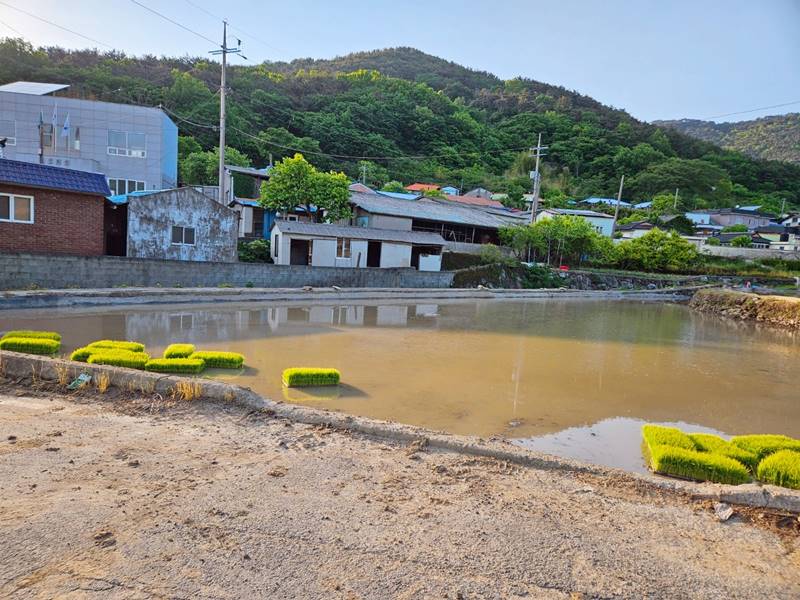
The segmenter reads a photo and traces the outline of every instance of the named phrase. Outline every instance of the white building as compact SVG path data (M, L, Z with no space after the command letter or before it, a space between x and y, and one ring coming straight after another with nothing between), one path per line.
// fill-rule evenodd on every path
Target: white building
M346 226L282 220L276 220L271 231L271 251L274 264L293 265L308 265L318 267L346 267L415 268L422 271L441 271L441 252L446 241L437 233Z
M612 237L614 221L613 216L598 212L589 210L560 209L552 208L540 210L535 219L537 223L545 219L549 219L558 216L571 216L583 218L590 223L598 233L607 237Z

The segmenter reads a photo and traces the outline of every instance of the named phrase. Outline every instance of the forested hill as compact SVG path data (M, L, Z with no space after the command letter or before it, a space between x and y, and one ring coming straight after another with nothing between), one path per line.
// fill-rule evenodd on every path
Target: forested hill
M688 206L727 206L758 203L778 209L784 197L790 207L800 201L800 166L755 160L675 131L640 122L623 111L602 105L589 97L555 86L525 79L504 80L405 47L354 54L330 60L297 60L292 62L233 66L229 72L229 145L235 149L227 158L242 164L262 165L298 150L319 167L342 170L355 178L365 166L369 183L377 186L389 180L441 182L467 188L480 185L517 196L528 188L531 163L526 151L540 131L549 148L544 167L543 196L556 203L570 197L615 195L620 175L625 173L626 199L644 199L679 188L682 201ZM214 149L217 139L219 65L204 58L129 57L121 54L33 47L20 40L0 39L0 83L22 80L70 83L70 94L111 101L163 106L181 128L180 165L183 182L215 182Z
M717 123L709 121L687 119L671 121L658 121L658 125L673 128L695 138L713 143L728 149L739 151L756 158L785 161L800 165L800 112L784 115L766 117L748 121Z

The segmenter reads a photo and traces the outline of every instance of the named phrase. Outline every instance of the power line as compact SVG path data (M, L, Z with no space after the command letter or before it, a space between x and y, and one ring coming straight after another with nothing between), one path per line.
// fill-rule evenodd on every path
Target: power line
M708 120L715 119L730 116L745 114L771 109L784 107L793 105L800 104L800 100L779 104L752 109L743 111L734 112L712 116L704 118Z
M114 51L114 47L105 43L83 34L63 26L59 25L32 13L31 13L2 1L0 1L0 4L7 7L52 26L68 32L95 43L108 48Z
M0 20L0 24L4 26L21 37L25 37L24 36L21 32L2 20Z
M232 30L236 31L269 48L283 52L283 50L244 30L234 25L230 24L229 26ZM190 0L185 0L186 3L204 13L212 18L222 21L226 20L225 19L213 13L201 6Z
M131 2L144 9L192 34L197 36L211 43L215 46L219 46L219 42L212 39L194 30L147 6L137 0L130 0Z

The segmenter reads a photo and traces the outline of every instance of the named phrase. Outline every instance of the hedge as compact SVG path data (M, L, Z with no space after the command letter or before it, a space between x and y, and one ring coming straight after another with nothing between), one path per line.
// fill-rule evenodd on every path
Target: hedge
M696 446L698 450L729 457L734 459L744 464L754 472L758 464L758 455L733 444L716 435L701 433L693 433L688 435Z
M213 368L240 368L244 362L244 356L240 353L217 351L198 351L191 354L188 358L197 359L202 359L205 363L206 367Z
M92 348L113 349L124 350L132 352L144 352L145 347L142 343L127 341L105 340L101 340L90 343L87 347Z
M34 338L51 339L60 342L61 340L61 334L54 332L28 330L13 330L5 333L0 339L13 338Z
M688 450L695 450L696 446L690 437L679 429L672 427L666 427L657 425L647 424L642 427L643 438L645 442L651 449L657 446L669 446L687 449Z
M148 361L144 367L146 371L165 373L180 373L197 374L203 371L206 365L204 361L200 359L186 358L155 358Z
M99 364L117 366L138 369L143 369L150 358L145 352L135 352L126 350L114 349L105 349L102 351L93 353L88 357L87 362L91 364Z
M98 352L103 349L96 348L86 347L81 347L72 352L70 356L70 360L82 362L86 362L90 355Z
M57 353L60 348L60 341L52 339L43 338L4 337L0 342L0 349L17 352L41 355L52 355Z
M650 448L650 465L655 472L694 480L731 484L747 483L750 479L750 475L746 467L735 459L715 454L690 450L684 448L663 445Z
M288 387L315 386L339 385L341 376L338 370L330 368L290 368L283 371L282 378L284 384Z
M170 345L164 350L163 357L167 359L172 358L187 358L195 352L195 346L187 343L175 343Z
M735 436L731 439L731 443L752 453L757 455L758 459L762 459L775 452L782 450L791 450L800 451L800 441L783 435L759 434L761 435L749 435Z
M800 452L789 450L782 450L774 453L762 460L758 466L757 473L758 480L789 488L800 489Z

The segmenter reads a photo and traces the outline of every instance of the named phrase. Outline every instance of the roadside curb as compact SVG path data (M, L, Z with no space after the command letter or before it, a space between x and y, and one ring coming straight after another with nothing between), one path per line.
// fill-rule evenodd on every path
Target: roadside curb
M426 447L470 456L491 458L541 470L554 470L603 476L611 476L700 499L800 513L800 492L770 485L753 484L731 485L692 482L665 478L649 474L639 474L545 454L519 447L509 441L448 434L414 426L383 421L265 399L248 388L201 378L188 378L24 354L0 351L0 374L13 378L33 377L56 382L65 369L71 379L81 373L108 375L110 385L133 392L171 394L180 381L199 382L202 386L201 399L217 403L237 406L248 410L268 412L274 416L309 425L323 425L384 439L402 442L425 440Z

